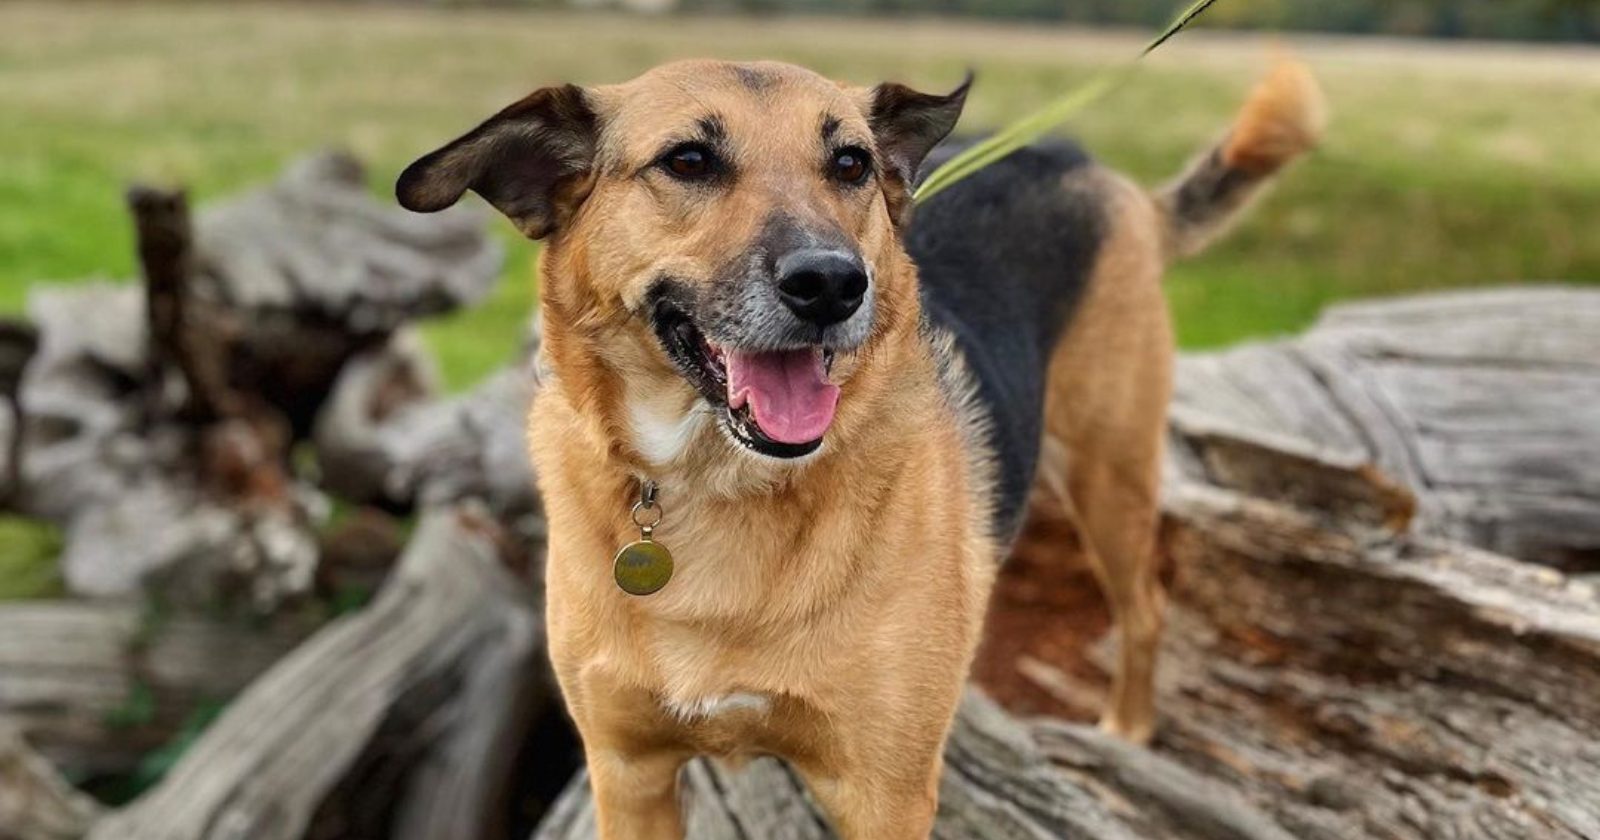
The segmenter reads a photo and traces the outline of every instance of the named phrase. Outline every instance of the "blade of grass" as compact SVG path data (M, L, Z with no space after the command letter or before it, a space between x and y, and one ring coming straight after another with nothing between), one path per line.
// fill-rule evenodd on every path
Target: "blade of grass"
M1037 140L1054 127L1113 91L1129 79L1137 68L1139 61L1189 26L1218 0L1196 0L1186 8L1132 60L1106 69L1047 105L955 155L928 176L914 194L914 201L922 202L976 171Z

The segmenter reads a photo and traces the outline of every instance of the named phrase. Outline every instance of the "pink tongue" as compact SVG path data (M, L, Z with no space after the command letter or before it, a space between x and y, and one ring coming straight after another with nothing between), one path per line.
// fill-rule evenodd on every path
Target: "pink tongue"
M822 437L832 423L839 395L839 387L827 381L821 351L808 349L794 351L751 353L729 350L723 355L728 378L728 401L731 408L738 409L748 402L756 424L764 435L777 442L795 444L809 443Z

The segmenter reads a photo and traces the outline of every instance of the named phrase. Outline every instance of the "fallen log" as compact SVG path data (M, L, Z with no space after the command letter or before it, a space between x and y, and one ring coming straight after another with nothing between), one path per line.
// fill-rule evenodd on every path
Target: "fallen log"
M500 837L509 811L510 786L525 730L533 717L550 710L548 688L541 668L542 628L533 594L506 568L523 562L490 517L467 509L439 509L425 514L396 572L373 605L328 627L257 680L194 745L156 790L98 823L88 837L109 840L245 837L266 840L312 837Z
M73 788L46 759L34 752L18 732L0 719L0 840L78 840L99 815L101 809L87 797Z
M0 479L0 510L10 509L13 497L21 490L23 448L25 420L20 394L22 380L29 364L38 350L38 330L29 323L9 319L0 319L0 400L6 413L0 416Z
M1600 603L1593 588L1541 567L1444 541L1334 528L1316 514L1214 488L1189 485L1168 499L1165 543L1178 574L1159 684L1163 726L1155 752L1234 789L1296 837L1312 840L1355 837L1587 838L1600 832Z
M1416 495L1418 530L1570 571L1600 571L1600 294L1575 288L1521 286L1505 289L1438 294L1332 306L1308 333L1290 340L1184 357L1179 364L1175 404L1192 417L1208 417L1254 434L1312 442L1336 459L1373 464Z
M1466 492L1490 499L1498 474L1488 470L1469 485L1440 480L1438 470L1388 470L1390 457L1428 466L1427 443L1396 451L1371 442L1399 427L1418 442L1474 425L1472 406L1442 409L1407 391L1407 412L1368 411L1349 393L1395 395L1306 365L1316 354L1296 345L1271 345L1183 362L1162 541L1171 570L1171 607L1159 681L1162 726L1151 748L1128 746L1082 724L1098 711L1111 661L1092 581L1051 568L1008 567L998 589L979 681L1009 709L1053 715L1023 722L976 695L965 700L947 749L937 838L1161 837L1182 840L1383 838L1584 838L1600 836L1596 767L1600 765L1600 597L1561 572L1460 544L1441 498ZM560 725L524 740L530 717L559 720L542 664L537 609L503 566L526 560L488 515L430 512L378 602L307 643L252 686L152 794L95 825L93 838L510 837L532 767L569 767ZM418 503L490 498L497 514L538 511L522 474L489 472L517 459L526 380L510 372L475 394L440 404L382 400L381 376L351 390L357 440L381 439L375 485ZM685 770L692 838L832 836L794 773L770 759L734 772L702 760ZM1563 365L1562 382L1585 381L1592 364L1563 356L1580 338L1520 336L1490 348L1522 363ZM1477 405L1500 443L1567 424L1544 416L1552 395L1539 391L1524 414L1501 410L1505 393ZM592 838L593 808L579 776L533 835L539 840ZM1569 492L1584 505L1589 433L1580 429L1562 472L1532 460L1550 504ZM1339 346L1379 348L1343 359L1362 376L1401 377L1373 327ZM1567 533L1544 536L1539 559L1580 558L1584 549ZM1512 486L1527 476L1525 463L1494 461ZM1447 364L1488 367L1486 359L1462 355ZM1420 348L1441 357L1465 340ZM1569 407L1574 418L1592 409L1582 398ZM1470 448L1477 437L1461 434L1449 445ZM1548 328L1586 324L1576 314ZM1586 307L1552 291L1575 314Z
M1151 749L1128 745L1086 726L1047 718L1020 725L978 698L968 697L947 750L937 838L1157 837L1187 840L1394 838L1588 838L1600 831L1600 800L1593 795L1600 765L1600 604L1593 590L1545 569L1463 546L1371 528L1339 529L1318 513L1191 483L1169 498L1164 543L1177 570L1160 681L1162 728ZM691 838L832 837L797 778L773 760L733 773L699 761L684 774ZM1102 646L1095 658L1103 679L1089 683L1034 659L1030 676L1081 718L1097 710L1112 654ZM593 837L592 803L581 778L552 812L534 840L586 840Z
M29 292L28 309L39 339L36 355L22 378L22 333L0 328L0 383L22 407L0 418L0 505L52 521L65 529L64 578L70 593L93 596L130 595L159 583L195 579L188 591L161 595L216 602L243 592L257 611L271 611L305 594L316 569L315 519L328 503L291 470L290 447L305 437L348 361L383 349L409 321L475 302L496 282L504 249L485 232L482 215L465 210L422 217L370 197L360 165L346 155L322 154L297 161L274 183L206 208L192 219L183 193L136 187L127 194L138 241L143 286L84 284Z
M361 359L347 371L317 424L314 437L328 486L349 500L407 508L443 505L470 498L484 501L501 521L514 524L537 518L541 511L526 450L525 428L527 411L535 388L533 374L520 365L496 373L464 395L432 402L404 398L417 365L397 351ZM524 536L542 541L542 532L517 526Z
M1088 792L1051 767L1023 727L981 696L972 694L965 698L946 752L937 838L952 840L975 837L1132 839L1114 816ZM834 836L797 775L775 759L758 759L740 771L731 771L703 759L692 762L680 778L686 800L687 836L701 840L740 840L753 837L781 837L796 840L821 840ZM589 840L595 836L594 814L586 777L579 776L534 835L534 840Z
M201 704L228 699L305 637L305 622L283 619L268 627L189 615L169 616L133 604L51 601L0 604L0 723L27 740L56 766L78 779L127 774L144 754L169 740Z

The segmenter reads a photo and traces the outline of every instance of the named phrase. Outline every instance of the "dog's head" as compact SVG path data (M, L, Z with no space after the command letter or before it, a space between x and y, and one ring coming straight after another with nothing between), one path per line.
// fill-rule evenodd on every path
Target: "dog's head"
M573 86L542 88L405 170L396 188L403 206L432 212L453 204L470 188L504 213L530 238L546 238L544 302L548 342L587 336L584 351L622 381L621 390L653 404L630 408L634 421L682 430L710 411L741 448L772 458L795 458L816 451L829 431L856 363L889 326L914 312L915 278L905 265L898 232L909 211L912 180L924 157L956 124L967 85L946 96L924 94L896 84L851 89L795 66L697 61L668 64L625 84L586 89ZM670 457L670 446L644 446L646 458Z

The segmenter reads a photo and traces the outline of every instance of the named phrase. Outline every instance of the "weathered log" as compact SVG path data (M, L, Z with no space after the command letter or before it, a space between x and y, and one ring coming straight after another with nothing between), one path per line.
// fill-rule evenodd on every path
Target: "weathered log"
M144 384L149 393L147 421L154 422L161 419L169 369L179 372L184 386L182 414L195 423L242 415L245 409L241 395L232 390L228 381L228 360L240 326L231 313L196 298L195 248L186 193L136 185L127 193L127 202L134 218L141 269L144 281L148 344Z
M409 507L446 504L469 497L485 501L502 521L514 523L536 517L541 508L534 491L534 481L526 451L525 431L526 413L535 386L532 374L520 366L499 372L464 395L433 403L410 400L386 401L385 394L408 377L409 362L390 353L351 367L317 426L315 441L331 487L352 500ZM537 538L543 534L518 527L527 536Z
M1192 826L1215 823L1215 809L1196 807L1193 792L1161 780L1174 763L1225 786L1278 830L1298 838L1588 838L1600 831L1600 689L1600 599L1593 588L1551 570L1447 541L1396 533L1381 515L1368 522L1190 481L1168 488L1164 545L1175 570L1158 688L1161 725L1153 750L1114 750L1083 743L1075 732L1042 722L1033 732L1047 753L1133 804L1130 826L1143 836L1201 837ZM1100 643L1085 663L1049 662L1032 654L1020 663L1023 677L1058 705L1030 707L1084 720L1097 713L1115 653ZM1094 640L1069 616L1045 617L1033 625L1043 651ZM1331 468L1298 474L1302 488L1325 478L1330 486L1310 496L1380 496L1393 489L1382 481L1368 494L1351 493L1351 473ZM1013 587L1002 581L996 613L1032 608L1006 596ZM1287 455L1287 471L1301 471L1305 453Z
M1600 608L1592 589L1564 581L1559 574L1467 547L1395 534L1383 527L1339 527L1320 513L1189 483L1169 499L1165 542L1177 568L1160 688L1163 726L1152 749L1129 745L1086 726L1046 718L1022 726L973 696L963 707L947 751L936 838L1156 837L1188 840L1386 838L1588 838L1600 830L1600 801L1593 796L1600 763ZM699 760L683 776L691 838L832 837L797 777L775 760L761 760L736 773ZM546 820L534 840L586 840L594 836L592 803L580 778ZM1103 680L1085 681L1036 660L1033 673L1077 717L1093 716L1103 696ZM1103 671L1115 657L1103 646L1096 659Z
M19 393L27 424L5 417L0 428L15 451L3 457L9 508L54 521L65 529L64 576L70 592L95 596L126 595L157 582L185 581L185 600L215 601L242 592L262 611L305 594L316 566L315 520L326 505L314 490L294 481L289 471L289 446L306 435L347 361L384 346L407 320L471 303L487 292L497 278L502 249L485 231L481 215L466 210L423 217L378 202L366 193L360 166L345 155L319 155L292 165L277 183L207 209L192 224L183 194L136 187L127 196L138 234L144 289L93 284L30 293L29 310L42 336L38 356Z
M1104 805L1049 764L1023 727L981 696L972 693L965 700L945 753L946 768L941 787L941 809L935 838L947 839L983 837L1032 838L1132 838ZM681 779L686 799L687 836L702 840L741 840L752 837L821 840L834 836L798 776L776 759L758 759L736 772L702 759L688 765ZM579 776L534 835L534 840L590 840L595 836L594 815L586 777Z
M382 347L352 359L340 374L313 427L312 436L324 487L342 498L356 502L409 508L416 503L415 487L395 474L400 468L382 437L382 429L401 411L410 408L425 410L439 390L438 376L416 333L402 331Z
M1575 571L1600 571L1600 295L1588 289L1525 286L1512 289L1437 294L1332 307L1304 337L1184 358L1179 366L1176 404L1194 416L1209 416L1253 432L1310 441L1344 461L1373 463L1418 496L1418 527L1425 533L1457 539L1512 556Z
M0 491L0 510L9 508L12 498L21 490L25 416L20 393L23 378L29 364L37 353L39 340L37 328L28 323L11 319L0 319L0 400L6 413L0 416L0 438Z
M529 716L541 710L547 691L541 672L542 628L531 592L507 570L509 544L487 516L464 509L441 509L426 513L397 571L374 604L322 631L253 684L209 729L154 791L96 825L89 837L119 840L248 837L264 840L312 837L494 837L507 811L506 788Z
M123 774L131 770L141 755L170 739L200 703L227 700L294 646L306 634L305 622L285 619L266 627L181 614L169 616L131 604L52 601L0 604L0 718L58 766L78 778Z
M331 321L350 334L387 334L419 317L441 313L477 301L493 289L503 258L503 247L486 233L485 215L470 208L454 208L439 214L419 215L374 199L367 191L363 166L348 154L325 152L294 161L275 183L205 208L196 222L199 257L211 295L231 307L263 318L273 313L298 313L303 319Z
M48 761L33 751L19 734L0 719L0 840L76 840L84 835L100 812L99 807L65 781Z
M135 399L145 372L146 323L141 316L142 298L137 288L103 283L86 283L69 287L40 289L29 294L28 313L40 336L37 355L27 370L21 393L25 422L20 487L11 504L22 513L64 523L80 510L121 491L120 472L106 462L125 459L128 447L114 446L119 435L136 427L139 407ZM84 330L82 323L96 323L96 329Z
M1187 484L1168 500L1167 548L1177 568L1159 691L1163 722L1153 754L1227 785L1292 836L1312 840L1367 836L1405 838L1588 838L1600 831L1600 672L1600 603L1593 590L1550 571L1461 545L1333 528L1319 515L1213 488ZM1039 739L1059 758L1082 750L1055 737L1045 725ZM1153 757L1135 753L1118 762L1125 772ZM1094 693L1082 684L1063 693L1065 701ZM1073 676L1059 671L1054 678L1074 684Z

